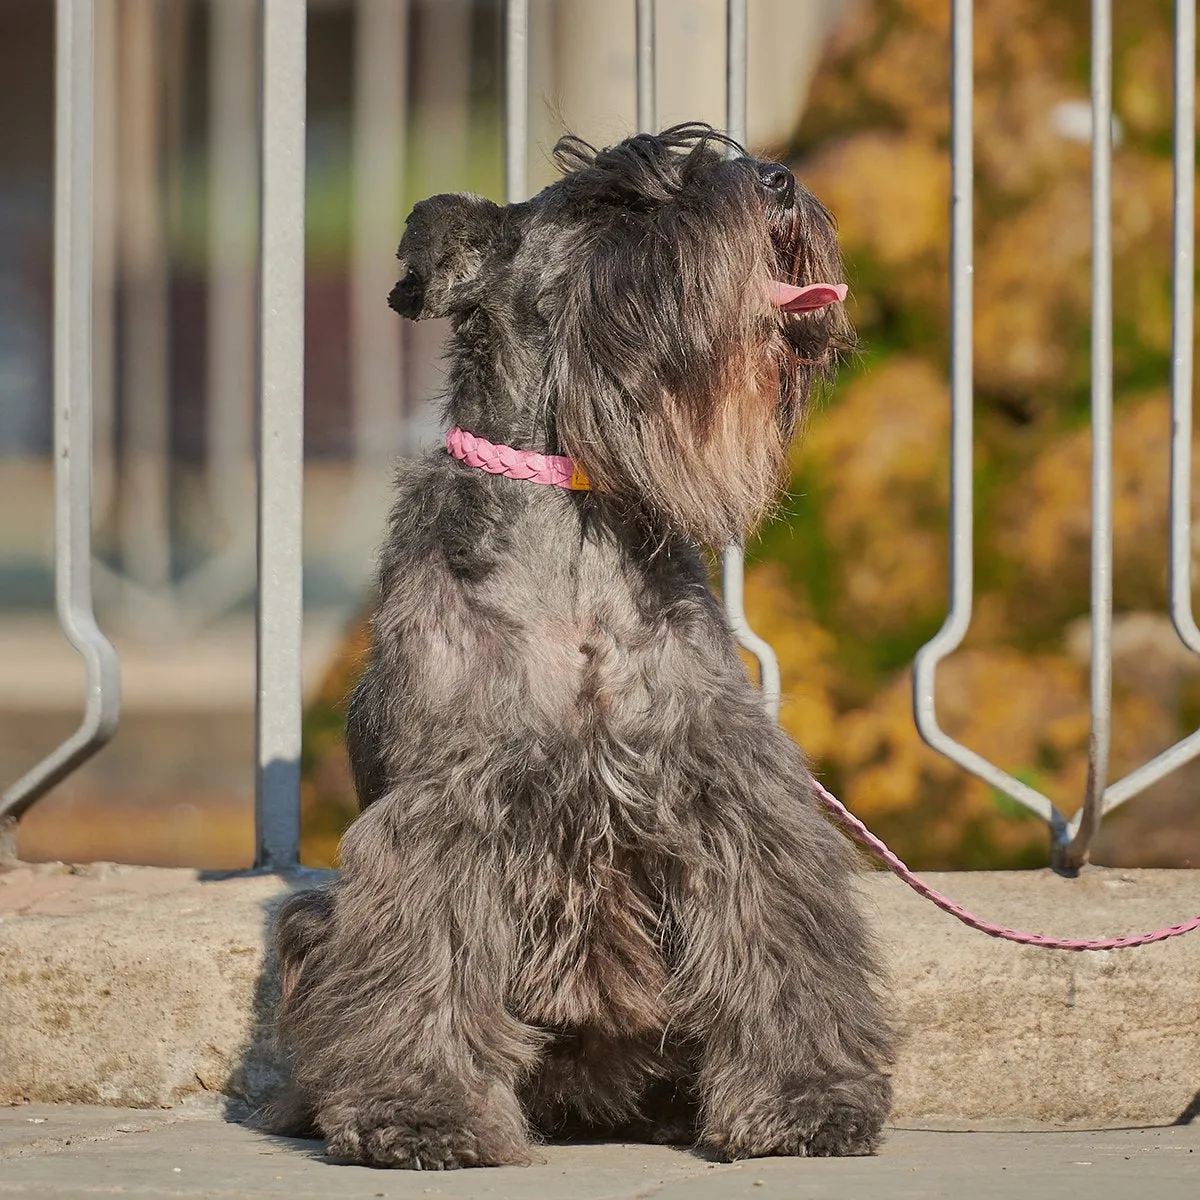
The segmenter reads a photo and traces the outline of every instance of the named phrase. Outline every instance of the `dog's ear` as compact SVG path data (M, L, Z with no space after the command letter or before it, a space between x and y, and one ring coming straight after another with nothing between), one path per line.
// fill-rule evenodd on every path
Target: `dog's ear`
M399 314L414 320L445 316L471 308L478 301L478 275L485 258L499 231L502 208L483 198L466 193L438 195L418 203L409 216L397 253L403 275L390 294L387 302Z

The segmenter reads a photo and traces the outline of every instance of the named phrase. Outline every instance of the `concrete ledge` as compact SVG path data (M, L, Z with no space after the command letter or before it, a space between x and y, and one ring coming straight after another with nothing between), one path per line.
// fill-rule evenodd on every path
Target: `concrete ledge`
M316 872L285 878L257 875L205 880L197 872L103 865L75 869L55 864L0 870L0 1102L67 1101L143 1107L170 1106L203 1091L260 1102L279 1081L264 1021L276 984L263 952L269 912L283 896L322 878ZM865 905L888 957L905 1042L896 1073L896 1119L1024 1120L1054 1123L1172 1121L1187 1108L1200 1089L1200 933L1145 948L1090 954L1052 952L995 941L961 926L887 875L864 879ZM1179 922L1200 912L1200 873L1089 870L1079 880L1063 880L1047 872L947 874L930 876L934 885L992 921L1064 936L1095 937L1145 930Z

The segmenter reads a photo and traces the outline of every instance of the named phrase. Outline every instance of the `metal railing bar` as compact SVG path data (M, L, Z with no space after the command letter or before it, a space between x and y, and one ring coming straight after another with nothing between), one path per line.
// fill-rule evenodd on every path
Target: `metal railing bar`
M96 0L94 4L93 240L93 355L92 378L93 448L92 457L94 520L103 521L115 507L117 490L116 433L116 330L117 148L118 142L116 102L118 66L117 0Z
M781 677L777 658L771 646L751 629L744 610L744 547L736 544L724 547L722 558L722 598L725 615L737 644L757 661L763 706L773 719L778 719L781 702ZM727 0L726 133L743 147L747 142L748 13L746 0Z
M1196 39L1196 13L1194 0L1178 0L1175 6L1173 268L1171 408L1172 414L1171 459L1171 500L1170 613L1181 641L1190 649L1200 653L1200 630L1195 622L1191 597L1192 567L1191 488L1194 288L1195 138L1196 94L1195 71ZM1105 814L1200 754L1200 730L1180 741L1105 790L1103 810Z
M655 42L656 26L656 0L637 0L636 8L637 106L637 124L640 132L656 132L657 123Z
M1200 729L1175 744L1115 783L1109 785L1105 791L1102 815L1112 810L1193 759L1200 755Z
M397 449L401 393L400 324L383 301L392 286L395 261L388 248L398 241L404 167L408 0L358 0L356 11L353 114L353 210L351 260L351 343L350 367L355 458L377 476L381 463L390 462Z
M748 84L748 11L747 0L727 0L726 9L727 37L726 86L726 133L741 145L746 146L748 135L747 104Z
M406 103L408 91L408 0L356 0L352 113L353 173L350 266L350 387L354 460L351 481L340 515L337 556L351 573L373 552L380 521L387 510L390 491L390 467L396 455L407 451L402 350L403 326L383 301L394 282L394 252L401 230L406 143Z
M1174 116L1173 276L1171 405L1172 409L1170 608L1172 621L1186 647L1200 654L1200 631L1194 618L1192 600L1192 569L1191 488L1194 288L1195 142L1196 95L1196 0L1177 0L1175 7Z
M1049 822L1057 841L1066 840L1066 822L1049 799L955 740L939 726L936 707L936 674L938 665L960 646L970 624L973 604L973 29L972 0L954 0L952 9L951 250L951 479L949 611L940 631L915 655L913 673L913 702L915 722L922 738L934 749Z
M256 866L287 870L298 862L302 685L301 684L304 330L306 3L302 0L263 0L261 12L261 195L259 288L258 545L256 745Z
M726 616L738 645L752 655L757 661L763 706L773 719L778 719L781 705L781 677L777 659L771 646L751 629L744 612L744 553L741 546L731 545L724 548L722 563L722 597Z
M1070 871L1082 866L1100 823L1107 779L1111 726L1112 573L1112 443L1113 413L1111 180L1112 176L1112 85L1111 0L1091 0L1092 187L1091 424L1092 449L1092 483L1090 705L1089 769L1083 806L1072 823L1075 831L1057 866Z
M144 633L147 627L185 637L254 592L255 534L241 521L251 498L255 340L256 210L258 161L256 64L257 16L255 7L240 0L214 0L210 14L210 50L209 279L206 361L206 487L210 507L220 520L226 543L187 574L164 587L166 569L125 573L98 560L92 565L95 584L102 597L110 595L119 607L122 623ZM111 307L105 290L103 175L101 164L105 110L102 88L106 33L104 16L113 17L113 0L104 0L96 6L97 76L97 222L94 407L97 424L112 418L111 406L102 402L112 360L103 350L111 336ZM159 395L154 421L165 438L166 399ZM97 446L97 468L105 459Z
M937 733L940 742L927 737L926 741L945 756L981 780L1039 816L1050 827L1053 845L1065 844L1071 833L1067 820L1050 799L1036 789L1011 775L982 756L954 740L939 727Z
M529 41L528 34L529 0L506 0L505 72L505 203L517 203L527 198L528 190L527 177L529 105Z
M211 7L209 217L209 289L206 356L206 488L211 508L220 521L227 543L169 587L162 586L162 571L122 573L94 563L96 581L118 598L124 621L143 630L148 624L184 637L254 592L255 537L242 528L242 516L251 500L255 353L255 296L258 168L256 60L257 12L241 0L215 0Z
M171 581L171 550L169 526L168 351L168 303L167 256L162 169L161 23L164 13L157 0L138 0L122 9L119 36L123 54L117 83L120 126L119 229L119 263L125 316L122 324L122 424L118 528L122 571L146 588L165 590Z
M120 708L120 677L117 653L97 626L93 610L91 580L92 329L93 285L94 24L91 0L57 0L54 248L54 392L55 584L58 618L66 638L85 661L86 699L84 716L76 732L0 796L0 817L19 818L37 799L102 747L116 731Z
M469 0L441 0L434 4L423 4L421 51L415 58L411 90L414 112L414 134L419 148L414 160L422 164L422 192L446 192L460 189L469 175L471 155L471 46L472 6Z
M249 501L252 483L255 340L254 308L257 200L256 13L244 0L216 0L210 7L209 108L210 112L209 205L209 282L207 331L206 476L208 500L226 538L239 528Z

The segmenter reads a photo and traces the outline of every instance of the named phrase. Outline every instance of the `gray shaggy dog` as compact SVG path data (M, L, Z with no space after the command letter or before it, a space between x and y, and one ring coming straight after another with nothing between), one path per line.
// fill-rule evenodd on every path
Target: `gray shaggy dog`
M389 301L406 318L450 317L447 422L499 445L571 457L591 481L584 491L490 474L440 450L402 468L381 562L370 661L351 701L346 733L362 813L344 837L337 882L290 898L274 927L283 988L276 1024L292 1080L265 1120L275 1132L325 1137L331 1158L376 1166L427 1169L527 1163L537 1138L619 1137L694 1144L717 1157L871 1154L889 1111L893 1033L875 990L876 966L853 894L853 854L817 811L803 753L764 712L711 590L701 546L744 537L778 497L790 441L816 380L851 338L840 303L785 303L842 277L832 218L783 166L750 158L707 127L692 124L599 151L568 137L555 150L565 175L530 202L501 207L472 195L438 195L415 206L398 250L403 275Z

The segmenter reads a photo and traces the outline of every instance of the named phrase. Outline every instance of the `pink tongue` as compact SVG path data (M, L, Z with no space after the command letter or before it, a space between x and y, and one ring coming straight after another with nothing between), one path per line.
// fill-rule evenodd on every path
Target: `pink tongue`
M775 306L786 312L800 312L817 310L846 299L848 288L846 284L815 283L801 287L794 286L780 281L772 281L769 288L769 298Z

